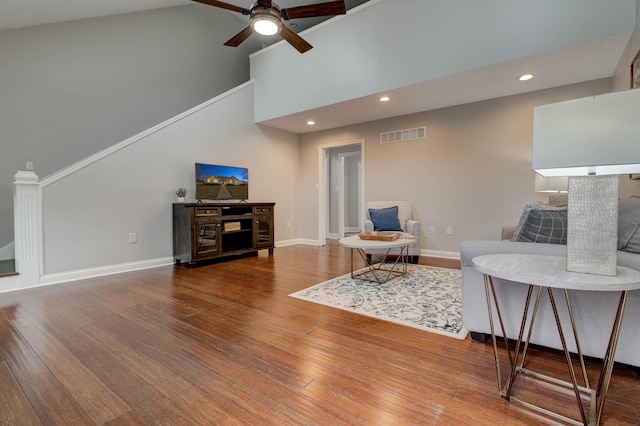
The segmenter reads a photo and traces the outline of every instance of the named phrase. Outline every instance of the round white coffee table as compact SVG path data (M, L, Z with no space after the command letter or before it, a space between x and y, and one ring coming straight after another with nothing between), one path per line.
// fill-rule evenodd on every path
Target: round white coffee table
M372 240L361 239L358 235L346 237L339 240L339 244L343 246L351 249L351 277L379 283L381 284L398 277L406 274L408 261L408 250L409 246L415 243L415 238L406 238L402 237L392 241ZM366 249L387 249L381 261L377 263L372 263L370 259L366 254ZM358 253L365 262L365 268L359 271L354 271L354 250ZM397 257L392 261L388 260L389 255ZM396 250L394 249L399 249L399 254Z

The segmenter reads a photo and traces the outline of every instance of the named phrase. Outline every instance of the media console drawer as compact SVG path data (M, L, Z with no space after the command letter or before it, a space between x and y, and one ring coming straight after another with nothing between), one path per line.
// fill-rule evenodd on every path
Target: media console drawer
M173 251L176 264L187 262L194 265L197 261L255 252L262 249L268 249L270 256L274 249L274 223L273 216L275 203L221 203L173 203Z
M218 208L196 208L195 211L195 215L200 217L215 216L220 216L220 209Z

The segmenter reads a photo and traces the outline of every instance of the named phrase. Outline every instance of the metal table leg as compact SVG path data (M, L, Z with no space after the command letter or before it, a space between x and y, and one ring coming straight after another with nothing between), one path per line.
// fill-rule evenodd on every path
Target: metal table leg
M590 388L573 313L567 290L564 290L564 296L572 328L584 383L584 387L578 384L571 355L568 349L560 320L556 303L551 288L546 287L563 349L568 370L571 378L570 382L565 381L525 368L525 361L530 337L535 321L538 305L543 287L539 287L528 328L527 337L523 340L529 308L532 302L531 298L534 285L529 285L516 345L513 351L509 345L492 277L485 274L484 281L489 320L499 389L502 397L509 401L520 404L545 415L571 424L595 426L599 425L614 365L614 356L618 341L627 299L627 291L622 291L616 314L608 346L604 357L598 385L596 390ZM524 374L529 377L573 390L580 412L580 420L570 418L517 398L512 395L513 385L519 374ZM501 377L500 365L493 313L494 309L497 315L511 368L509 378L504 384ZM588 417L582 404L581 395L586 395L590 401L590 408ZM520 348L524 341L524 348L520 354Z
M393 262L386 262L392 248L388 249L383 256L383 259L378 263L372 263L367 257L365 249L357 248L351 248L351 278L357 278L382 284L390 280L406 274L408 263L408 245L400 247L400 253ZM354 249L366 263L365 270L358 272L354 270Z

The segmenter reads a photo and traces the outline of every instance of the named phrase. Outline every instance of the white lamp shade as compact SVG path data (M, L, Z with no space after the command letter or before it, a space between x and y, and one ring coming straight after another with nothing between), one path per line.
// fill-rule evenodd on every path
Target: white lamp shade
M629 90L535 107L534 112L532 167L536 172L544 176L569 176L569 186L567 214L567 271L605 275L617 275L618 178L615 174L640 173L640 90Z
M574 176L640 173L640 90L629 90L534 107L532 169L544 176Z

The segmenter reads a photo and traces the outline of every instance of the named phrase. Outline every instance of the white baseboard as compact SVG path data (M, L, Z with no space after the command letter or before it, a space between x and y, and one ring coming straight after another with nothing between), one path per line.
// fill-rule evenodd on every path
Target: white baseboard
M455 259L460 260L460 253L458 252L439 251L435 250L421 250L420 255L423 256L450 259Z
M136 262L127 263L103 266L94 268L50 274L46 274L40 277L40 286L60 283L102 276L134 271L170 265L174 263L174 257L153 259ZM279 241L275 244L276 248L300 244L316 245L320 245L318 241L297 239Z
M151 259L142 261L111 265L97 267L65 272L48 274L41 276L38 283L34 285L24 286L20 286L20 280L19 276L10 276L0 278L0 293L63 283L85 279L121 273L130 272L158 267L170 265L174 264L174 257ZM308 240L294 239L276 242L276 247L281 247L299 244L320 245L318 241Z
M40 277L40 286L60 283L102 276L147 269L163 266L171 265L175 262L173 257L165 258L153 259L136 262L127 263L103 266L94 268L50 274L46 274ZM302 244L320 246L319 241L315 240L292 239L288 240L279 241L275 244L276 248L281 247Z
M15 251L14 242L12 242L0 248L0 260L5 260L14 259L15 257Z
M18 290L20 289L19 284L19 275L13 275L9 276L0 277L0 293L3 293Z
M299 240L298 244L305 245L319 246L323 246L325 244L323 244L318 240L302 239L300 240Z
M290 240L285 240L279 241L275 243L275 247L282 247L296 245L301 243L299 239L292 239Z
M55 284L72 281L127 272L153 268L163 266L171 265L175 262L173 257L166 258L152 259L143 261L119 264L66 272L50 274L46 274L40 277L40 286Z
M279 241L275 243L276 248L278 247L282 247L296 245L306 245L321 246L320 242L318 240L300 239L293 239L291 240Z
M67 272L43 275L36 284L24 285L24 281L19 274L5 277L0 277L0 293L26 289L63 283L84 279L108 275L153 268L163 266L172 265L174 261L173 257L167 258L154 259L136 262L105 266Z

